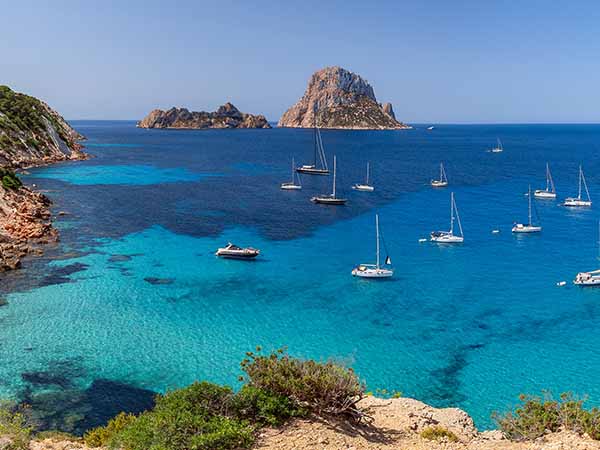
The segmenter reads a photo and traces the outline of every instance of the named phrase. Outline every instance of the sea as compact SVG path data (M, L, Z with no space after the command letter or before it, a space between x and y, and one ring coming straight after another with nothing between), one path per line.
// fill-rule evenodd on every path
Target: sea
M0 398L28 403L42 428L81 433L123 410L137 412L151 406L153 395L203 380L239 387L240 361L259 345L266 352L285 347L291 355L325 361L331 359L353 368L372 393L398 392L438 407L460 407L470 414L479 428L494 428L493 414L515 407L520 393L571 392L587 397L589 406L600 406L600 289L576 287L571 283L577 272L599 268L600 125L438 125L428 132L426 124L404 131L321 130L329 165L336 154L338 194L348 199L346 206L315 205L309 198L332 190L332 176L302 176L302 191L283 191L279 183L290 181L292 157L298 165L313 162L313 130L304 129L238 130L139 130L132 121L72 121L73 126L87 138L85 145L92 159L33 169L22 179L53 199L54 224L60 231L60 243L47 248L44 257L27 259L22 270L1 275L0 296L9 302L0 308ZM512 235L512 223L528 221L528 189L546 188L545 163L549 162L559 200L534 201L534 217L544 228L538 235ZM351 277L354 265L375 262L375 214L379 215L382 237L382 258L389 254L395 271L393 279L374 281ZM431 231L450 229L450 192L454 192L466 242L453 246L424 242ZM578 194L578 166L582 164L594 207L572 210L559 205L561 199ZM256 261L219 260L213 252L229 242L262 250ZM439 176L439 164L443 161L450 185L444 189L431 189L429 181ZM369 161L374 193L352 191L351 185L364 181ZM489 153L499 137L505 152Z

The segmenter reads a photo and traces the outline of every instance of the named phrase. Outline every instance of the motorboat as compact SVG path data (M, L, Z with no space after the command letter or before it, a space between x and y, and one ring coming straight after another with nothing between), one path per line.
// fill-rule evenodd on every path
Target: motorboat
M215 254L217 256L225 258L240 259L251 259L256 257L260 254L260 250L249 247L245 248L242 248L231 243L228 243L226 247L218 248Z

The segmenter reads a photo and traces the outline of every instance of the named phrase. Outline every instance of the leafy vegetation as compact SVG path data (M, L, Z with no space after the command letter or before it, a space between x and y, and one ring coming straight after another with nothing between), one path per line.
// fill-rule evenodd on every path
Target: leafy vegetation
M9 439L11 443L6 447L2 447L8 450L27 450L33 428L28 423L28 419L25 410L17 408L10 404L6 403L0 403L0 435Z
M20 180L15 174L15 173L8 169L2 168L0 166L0 178L2 186L6 189L12 189L14 190L19 188L22 186L22 182Z
M520 395L521 404L513 412L509 412L502 415L494 414L493 416L500 428L508 438L515 440L531 440L540 437L549 432L555 432L561 429L572 431L581 434L586 433L593 439L600 440L600 411L597 407L590 410L584 408L585 399L576 398L572 393L562 393L558 399L553 398L550 394L544 392L543 396L534 396Z
M438 426L432 426L424 429L420 434L421 437L428 440L441 441L457 442L458 440L457 436L452 432L444 427Z

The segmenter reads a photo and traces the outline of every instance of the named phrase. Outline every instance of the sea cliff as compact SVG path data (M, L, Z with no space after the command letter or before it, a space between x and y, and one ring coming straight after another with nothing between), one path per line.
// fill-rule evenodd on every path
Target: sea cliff
M41 253L40 245L58 240L58 233L51 225L50 200L46 197L23 185L13 169L43 165L61 161L83 159L87 157L78 141L84 138L67 123L63 117L42 101L33 97L13 91L6 86L0 86L0 272L18 268L22 257L30 253Z
M278 124L279 127L293 127L308 128L316 125L322 128L355 129L410 129L411 127L398 121L395 116L391 103L386 103L382 105L378 103L372 86L360 76L340 67L328 67L314 73L310 78L306 91L300 100L283 114Z
M221 106L214 112L191 112L185 108L172 108L165 111L158 109L153 110L145 118L138 122L137 126L141 128L165 128L188 129L209 129L214 128L219 129L242 128L271 128L264 115L255 115L241 112L231 103L228 102Z

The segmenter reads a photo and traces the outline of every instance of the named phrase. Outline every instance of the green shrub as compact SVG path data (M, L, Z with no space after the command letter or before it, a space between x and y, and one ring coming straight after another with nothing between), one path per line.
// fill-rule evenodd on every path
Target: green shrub
M440 441L441 440L446 440L450 442L458 442L458 438L454 433L447 429L443 427L439 426L432 426L424 429L420 434L421 437L428 440Z
M245 419L261 425L268 425L275 426L280 425L292 417L305 416L306 410L292 402L289 398L269 392L260 389L252 386L244 386L236 395L233 402L233 408L237 417L241 419Z
M5 189L17 189L21 187L23 183L19 179L15 174L15 173L8 169L0 168L0 178L2 185Z
M260 347L257 354L249 352L241 365L247 376L243 379L250 386L285 397L312 412L323 414L344 415L359 421L364 416L356 404L365 396L365 387L352 370L330 361L323 363L316 362L312 360L304 360L291 357L282 349L268 355L260 355Z
M98 427L88 431L84 435L84 440L87 445L91 447L98 447L107 446L111 443L111 439L133 422L137 418L133 415L122 412L110 420L106 426L102 427Z
M561 429L565 429L580 434L587 433L594 439L600 440L600 411L596 408L587 411L584 407L585 399L580 399L569 393L562 393L557 401L550 394L544 393L543 397L520 395L521 404L514 411L499 415L495 413L493 417L507 437L514 440L531 440L540 437L549 432L555 432Z
M28 449L32 431L32 427L28 423L28 418L25 410L16 408L9 404L5 403L0 403L0 435L8 438L12 441L6 449L7 450L24 450Z

